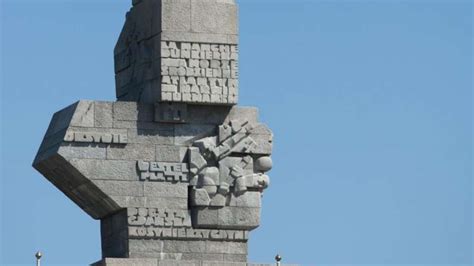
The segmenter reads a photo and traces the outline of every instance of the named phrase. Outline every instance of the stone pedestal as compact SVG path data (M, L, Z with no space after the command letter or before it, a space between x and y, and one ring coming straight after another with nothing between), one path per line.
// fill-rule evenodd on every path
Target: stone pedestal
M90 265L93 266L248 266L249 264L242 262L238 262L206 261L183 261L169 260L147 259L135 259L131 258L125 259L111 258L107 258ZM275 266L273 265L257 265L260 266Z

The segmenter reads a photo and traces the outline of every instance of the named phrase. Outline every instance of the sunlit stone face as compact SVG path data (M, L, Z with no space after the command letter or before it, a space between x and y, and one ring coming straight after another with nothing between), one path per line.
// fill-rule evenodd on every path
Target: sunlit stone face
M232 0L143 0L134 1L115 49L116 87L118 102L80 101L56 113L51 122L33 166L93 218L101 220L102 253L104 258L154 258L158 260L187 261L218 261L219 266L228 261L246 264L249 232L259 226L262 192L270 183L267 173L272 167L273 134L269 128L258 121L257 108L238 107L238 36L237 7ZM113 265L104 260L100 265Z

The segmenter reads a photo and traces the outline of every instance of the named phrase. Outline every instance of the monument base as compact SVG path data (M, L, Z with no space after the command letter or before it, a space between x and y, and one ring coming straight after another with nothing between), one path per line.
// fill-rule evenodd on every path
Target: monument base
M228 262L194 261L184 261L168 260L164 260L145 258L105 258L95 263L91 264L91 266L251 266L256 264L249 264L245 262ZM269 263L265 265L270 265Z

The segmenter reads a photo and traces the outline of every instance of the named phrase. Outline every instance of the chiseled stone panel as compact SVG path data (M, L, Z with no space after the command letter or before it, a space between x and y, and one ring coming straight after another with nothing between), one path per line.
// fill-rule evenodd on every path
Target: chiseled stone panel
M237 105L238 97L238 8L234 1L210 0L203 1L189 0L143 0L135 3L129 13L114 52L116 80L116 92L118 100L153 103L158 101L229 105Z
M196 103L221 104L236 104L238 99L238 49L237 45L199 43L194 43L163 41L161 44L161 100L166 101Z

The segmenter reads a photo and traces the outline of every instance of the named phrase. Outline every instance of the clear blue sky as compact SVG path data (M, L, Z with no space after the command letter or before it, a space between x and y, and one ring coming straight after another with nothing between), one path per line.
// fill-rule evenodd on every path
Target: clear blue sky
M250 259L256 262L271 262L278 251L286 261L312 265L389 265L473 265L472 105L473 73L473 5L471 1L279 1L241 0L240 105L259 106L262 120L272 128L275 134L274 169L271 173L272 185L265 195L262 226L251 234ZM44 265L85 265L100 258L99 223L88 216L30 166L53 113L80 99L115 100L112 51L131 0L4 0L2 4L1 105L2 118L1 133L1 265L32 264L35 251L40 248L45 254Z

